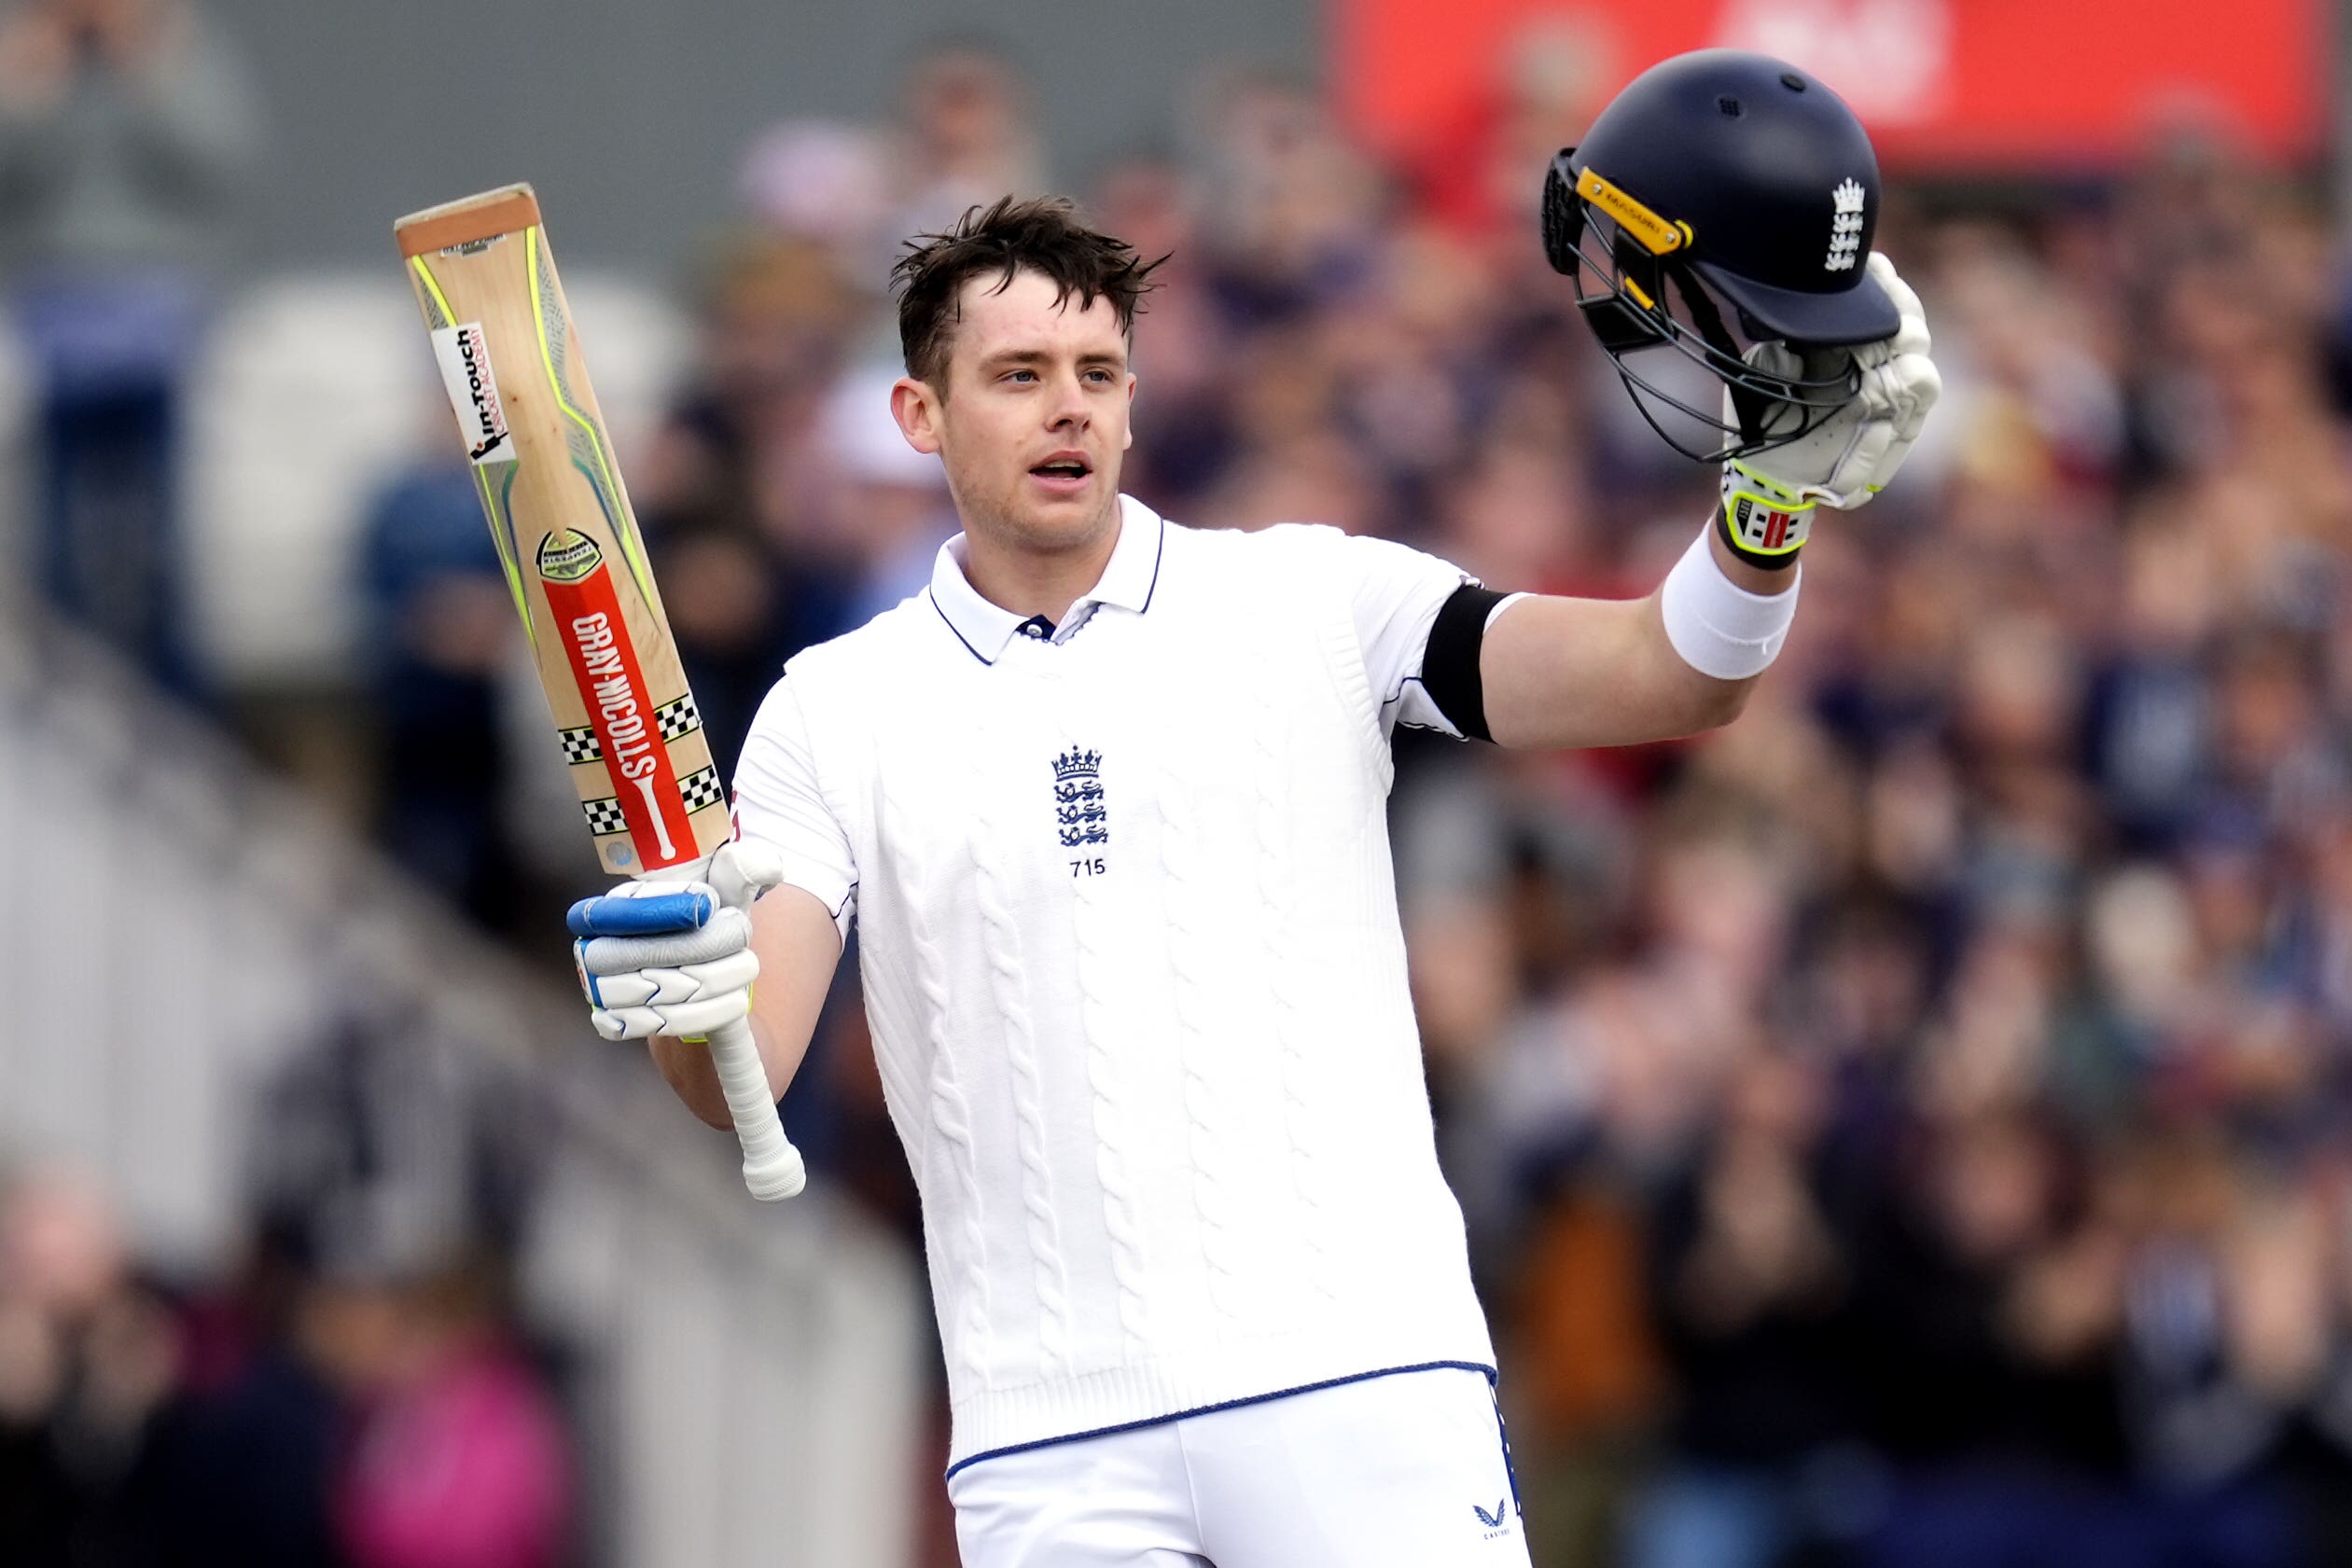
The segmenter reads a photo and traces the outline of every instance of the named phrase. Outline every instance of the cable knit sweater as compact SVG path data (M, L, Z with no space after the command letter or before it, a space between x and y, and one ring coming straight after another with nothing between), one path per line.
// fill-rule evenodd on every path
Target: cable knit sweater
M794 659L746 747L738 783L742 830L778 843L800 882L857 920L864 993L888 1106L916 1179L954 1416L951 1461L1385 1370L1441 1363L1492 1367L1492 1346L1469 1282L1461 1213L1438 1171L1385 827L1391 717L1405 711L1430 618L1461 573L1397 546L1296 525L1248 535L1180 529L1130 501L1111 568L1059 627L1018 626L955 578Z

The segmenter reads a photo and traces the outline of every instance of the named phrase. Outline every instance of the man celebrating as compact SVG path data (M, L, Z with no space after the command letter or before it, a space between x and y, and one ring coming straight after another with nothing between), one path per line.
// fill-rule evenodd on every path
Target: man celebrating
M941 548L927 590L790 662L758 717L736 775L739 836L708 880L772 890L692 936L584 941L605 1034L645 1038L675 1091L715 1127L731 1123L707 1052L688 1034L749 1008L777 1092L800 1063L853 914L882 1082L917 1181L954 1419L948 1482L970 1568L1407 1568L1528 1561L1458 1208L1437 1167L1385 832L1391 728L1399 721L1516 747L1613 745L1688 734L1732 719L1787 633L1814 506L1859 505L1900 464L1938 390L1917 300L1870 246L1879 178L1862 131L1827 88L1775 61L1714 52L1667 62L1629 87L1547 187L1546 239L1556 266L1602 279L1581 303L1638 395L1653 388L1624 359L1674 347L1724 380L1725 506L1654 594L1634 603L1497 593L1427 554L1318 526L1202 533L1119 493L1134 392L1129 333L1151 268L1055 201L1001 201L914 248L896 270L905 365L891 408L911 447L940 457L965 532Z

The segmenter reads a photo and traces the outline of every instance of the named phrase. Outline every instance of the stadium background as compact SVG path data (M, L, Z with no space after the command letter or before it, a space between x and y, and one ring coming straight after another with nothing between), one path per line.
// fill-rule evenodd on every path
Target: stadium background
M1526 211L1543 158L1648 58L1712 41L1777 48L1864 104L1895 175L1881 239L1928 301L1948 395L1898 489L1820 531L1789 649L1737 727L1692 744L1533 759L1403 737L1395 834L1434 1102L1500 1341L1530 1533L1551 1564L2289 1564L2352 1557L2352 382L2331 14L2317 4L1823 0L1454 6L903 8L528 3L387 7L42 0L0 19L0 246L9 287L0 603L0 803L14 838L0 942L0 1562L528 1568L542 1564L949 1564L935 1358L912 1260L912 1200L846 986L786 1109L819 1190L774 1214L732 1191L728 1149L580 1025L552 912L594 882L387 238L394 215L515 176L536 183L715 741L727 755L782 657L918 585L944 519L935 473L893 444L883 271L897 241L1005 189L1074 189L1110 229L1176 257L1140 327L1135 493L1178 520L1237 527L1303 517L1422 544L1507 587L1639 592L1705 516L1712 487L1637 423L1537 253ZM78 76L58 64L64 16L90 39Z

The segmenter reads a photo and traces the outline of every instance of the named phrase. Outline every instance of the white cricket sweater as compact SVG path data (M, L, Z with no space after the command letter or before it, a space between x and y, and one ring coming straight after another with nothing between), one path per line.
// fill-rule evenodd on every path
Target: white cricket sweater
M1385 826L1393 716L1442 726L1413 683L1431 618L1464 574L1403 547L1298 525L1249 534L1181 529L1128 499L1120 539L1101 584L1055 627L1020 623L967 585L953 541L928 591L791 660L747 742L737 783L741 830L783 849L795 881L857 921L863 990L888 1108L916 1179L953 1408L952 1465L995 1451L1396 1368L1447 1362L1492 1368L1492 1344L1470 1283L1461 1214L1438 1168Z

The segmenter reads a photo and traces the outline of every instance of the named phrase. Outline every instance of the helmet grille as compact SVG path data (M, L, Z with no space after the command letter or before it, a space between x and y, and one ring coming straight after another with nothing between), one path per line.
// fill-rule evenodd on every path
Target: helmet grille
M1563 173L1575 149L1563 149L1546 173L1539 207L1541 234L1547 258L1553 270L1565 276L1576 277L1579 266L1578 249L1583 217L1568 177Z
M1647 423L1674 449L1698 461L1716 462L1765 451L1803 436L1845 402L1858 387L1859 371L1849 357L1840 369L1816 378L1774 376L1749 362L1746 346L1732 336L1713 297L1682 254L1656 254L1578 194L1574 149L1564 149L1547 171L1540 201L1540 231L1549 265L1574 282L1579 308ZM1731 408L1720 414L1695 405L1628 361L1649 350L1667 350L1703 367L1720 383ZM1661 423L1660 409L1672 409L1714 436L1695 442ZM1680 318L1667 307L1669 286L1683 305Z

